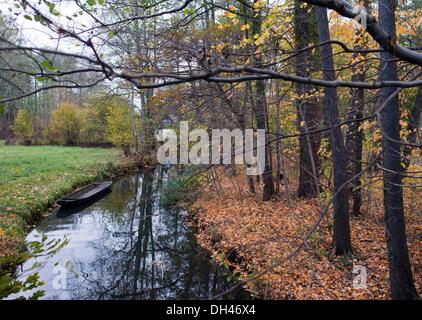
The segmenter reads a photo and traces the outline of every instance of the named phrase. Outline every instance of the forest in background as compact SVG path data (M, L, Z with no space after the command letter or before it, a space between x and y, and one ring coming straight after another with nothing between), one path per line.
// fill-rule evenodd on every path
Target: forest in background
M263 208L280 198L286 206L293 206L312 199L317 205L311 208L315 219L304 224L298 247L305 243L322 221L329 221L330 245L326 254L345 257L356 254L350 221L374 216L385 227L385 255L388 265L391 297L395 299L416 299L415 279L421 282L420 247L412 245L415 265L411 266L405 222L411 221L412 241L421 244L421 203L419 199L421 174L422 44L422 1L364 0L354 4L341 0L273 1L221 0L177 1L75 1L72 15L64 11L60 1L9 1L0 20L0 70L1 138L25 144L103 145L109 143L122 147L128 154L132 148L141 153L155 152L154 130L160 128L177 128L180 121L187 120L195 127L215 128L266 129L265 172L257 178L242 175L246 168L235 167L230 174L240 174L242 187ZM71 50L28 42L15 25L16 16L43 27L56 42L69 41L74 45ZM204 166L203 171L209 173L209 166Z

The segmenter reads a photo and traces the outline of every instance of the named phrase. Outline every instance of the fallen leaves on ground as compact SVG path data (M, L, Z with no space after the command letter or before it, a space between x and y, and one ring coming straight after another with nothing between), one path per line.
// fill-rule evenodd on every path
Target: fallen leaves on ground
M245 283L244 287L257 296L267 299L389 299L388 263L386 251L384 227L382 221L382 203L372 206L377 209L370 213L366 212L360 217L351 217L351 232L354 255L347 260L334 256L331 251L331 211L311 236L305 237L320 216L318 200L306 200L293 198L291 207L281 194L278 199L264 202L240 188L245 177L229 178L225 176L219 182L223 189L211 184L193 206L199 232L197 237L200 244L211 251L216 260L229 265ZM420 203L413 203L413 209L407 215L407 226L408 244L416 287L420 294L422 290L422 244L421 233L422 229ZM355 272L363 270L361 266L365 267L367 275L366 289L360 289L357 282L360 278ZM298 251L299 246L304 248Z

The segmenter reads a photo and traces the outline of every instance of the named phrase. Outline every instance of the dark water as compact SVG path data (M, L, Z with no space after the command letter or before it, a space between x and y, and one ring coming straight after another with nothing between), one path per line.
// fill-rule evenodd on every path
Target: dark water
M209 254L197 245L193 231L187 225L187 213L179 209L166 210L160 207L159 200L163 182L168 178L158 167L155 172L141 173L114 181L111 193L92 205L78 210L55 212L28 235L27 241L40 241L41 236L46 236L50 239L69 238L69 243L52 257L39 257L28 260L22 267L18 277L23 279L35 262L41 264L37 270L45 286L36 289L45 291L44 299L206 299L225 291L233 285L225 280L227 276L226 272L211 262ZM247 298L246 292L238 288L226 295L224 299Z

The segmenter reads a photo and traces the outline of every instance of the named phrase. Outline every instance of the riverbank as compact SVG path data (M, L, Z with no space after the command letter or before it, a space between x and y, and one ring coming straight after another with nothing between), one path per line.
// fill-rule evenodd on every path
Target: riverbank
M389 299L388 263L385 244L385 234L383 223L382 196L372 198L370 204L364 203L362 217L351 217L351 232L354 255L346 260L334 256L331 251L331 211L318 228L307 237L308 233L320 217L317 200L304 200L296 198L292 192L290 205L283 195L273 201L263 202L259 197L249 194L244 187L245 176L229 177L221 172L218 183L205 187L196 203L190 208L195 214L195 222L199 231L197 238L200 245L213 253L213 257L222 264L230 266L240 280L244 281L244 287L254 295L264 299ZM422 206L418 193L406 192L405 199L408 243L415 283L418 292L422 294L422 240L420 236L422 229L421 212ZM291 185L291 190L296 190L297 186Z
M137 165L136 160L123 158L120 151L113 149L49 146L12 146L0 145L0 260L4 260L8 257L13 257L21 250L26 230L32 227L46 210L53 205L57 198L72 191L77 187L85 185L95 180L113 176L134 169Z

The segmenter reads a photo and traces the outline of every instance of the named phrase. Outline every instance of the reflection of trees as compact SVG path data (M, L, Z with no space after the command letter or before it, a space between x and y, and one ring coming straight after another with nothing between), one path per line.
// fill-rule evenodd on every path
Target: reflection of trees
M109 194L106 202L101 203L102 209L107 211L118 217L124 214L127 210L127 206L132 204L131 201L136 202L136 198L134 198L134 193L136 197L136 190L139 183L139 174L123 179L117 183L113 187L113 192Z
M104 211L110 212L107 218L103 217L101 221L102 242L95 246L96 256L94 261L74 260L73 265L79 274L78 278L72 276L68 284L72 298L125 299L180 299L205 298L225 290L228 286L218 268L211 264L208 255L197 246L193 233L185 224L186 212L176 209L166 211L159 207L159 199L163 173L158 169L153 173L147 173L122 180L114 186L114 191L105 201L101 202Z

